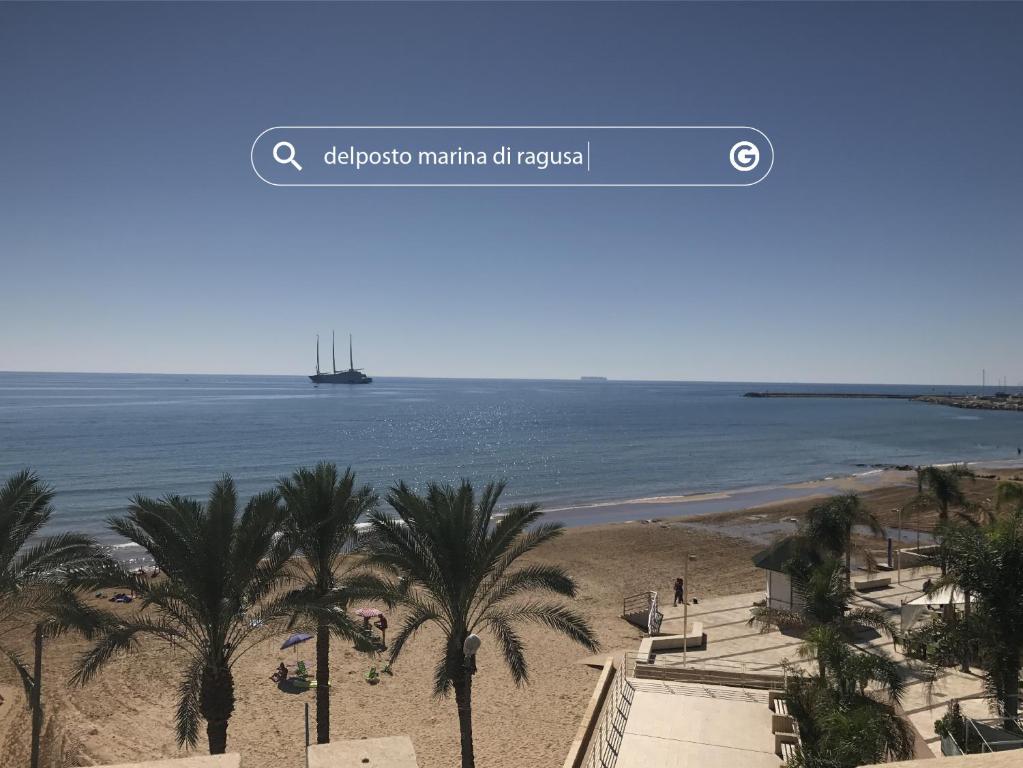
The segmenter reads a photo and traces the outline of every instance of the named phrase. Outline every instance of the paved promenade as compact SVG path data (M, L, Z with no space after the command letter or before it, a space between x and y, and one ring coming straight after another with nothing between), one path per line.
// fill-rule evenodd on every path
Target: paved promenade
M750 768L777 768L781 761L775 754L766 692L727 687L634 679L636 693L629 712L618 760L617 768L647 768L651 765L684 767L699 766ZM775 631L763 633L748 624L752 603L763 598L761 591L712 599L690 606L688 622L701 621L709 641L704 649L687 651L686 666L726 671L781 673L785 665L809 669L808 663L799 659L800 638ZM950 698L961 698L964 713L977 717L990 717L986 703L980 696L983 684L978 676L947 669L935 685L930 683L924 666L903 656L890 640L869 630L858 638L857 645L867 651L891 657L904 664L908 687L902 703L907 716L935 756L941 752L932 724L943 714ZM902 602L921 596L923 581L937 573L932 569L904 570L901 586L893 570L891 587L857 595L853 603L887 610L898 627ZM662 606L663 617L662 634L683 634L682 607ZM656 665L683 665L682 652L658 653Z

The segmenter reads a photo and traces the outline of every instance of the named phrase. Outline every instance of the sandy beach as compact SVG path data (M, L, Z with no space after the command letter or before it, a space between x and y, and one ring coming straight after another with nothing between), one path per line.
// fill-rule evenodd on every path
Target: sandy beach
M623 596L652 588L667 594L687 551L698 555L690 571L690 594L698 598L752 591L762 587L762 577L749 560L788 518L800 516L817 497L841 490L857 490L887 524L895 524L893 510L915 494L912 472L885 471L867 476L800 484L812 492L794 499L698 517L663 514L685 500L643 503L644 514L633 522L575 527L534 555L538 559L560 563L572 573L581 588L574 606L591 620L605 652L636 649L641 633L619 618ZM148 641L138 655L113 661L98 678L82 689L66 685L76 655L86 646L81 639L66 637L47 641L43 696L50 718L47 742L61 744L77 765L94 765L183 755L174 742L173 715L180 658L167 645ZM478 765L497 768L561 766L598 673L581 662L587 652L558 637L529 626L523 628L532 682L516 689L493 644L484 642L474 686L474 722ZM423 768L447 768L458 761L458 733L454 702L432 697L432 671L438 652L437 635L425 632L408 645L392 676L372 687L362 679L371 662L339 642L332 644L332 736L337 739L409 734ZM285 693L267 678L280 661L314 660L312 643L282 652L269 642L241 659L236 668L236 710L229 726L229 751L242 753L247 768L299 768L303 765L304 703L313 703L313 693ZM7 766L27 762L29 717L13 669L0 666L0 752ZM992 497L995 479L987 478L965 483L967 492L978 501ZM906 528L931 529L934 516L903 520ZM1000 476L1018 475L1018 470L990 470ZM28 654L29 637L20 646Z

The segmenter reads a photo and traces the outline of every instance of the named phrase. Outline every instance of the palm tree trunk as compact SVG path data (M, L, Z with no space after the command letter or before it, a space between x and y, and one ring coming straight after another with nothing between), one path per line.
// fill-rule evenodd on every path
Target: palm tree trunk
M944 506L939 510L938 530L943 530L945 524L948 520L948 511L946 506ZM941 574L944 577L947 573L947 562L943 551L939 551L939 562ZM941 543L941 541L936 534L935 539Z
M465 674L454 681L455 694L459 720L461 747L461 768L475 768L473 745L471 699L471 690L472 678L470 674Z
M226 753L228 723L234 708L233 674L227 666L216 668L206 667L202 674L200 709L202 716L207 722L207 735L210 755Z
M1014 733L1019 732L1016 722L1019 717L1020 666L1020 655L1018 651L1010 657L1005 676L1004 722L1003 727L1007 730Z
M970 651L972 639L969 636L969 623L971 612L971 596L969 590L964 590L963 596L964 600L963 620L965 624L965 628L966 642L962 652L961 667L961 671L968 674L970 670Z
M41 701L42 669L43 637L42 624L37 624L35 629L34 644L34 660L32 694L30 703L31 707L31 751L30 764L31 768L39 768L41 735L43 722L43 713Z
M325 744L330 742L329 658L329 648L330 640L328 627L321 621L317 628L316 643L316 681L317 685L316 696L316 712L317 744Z

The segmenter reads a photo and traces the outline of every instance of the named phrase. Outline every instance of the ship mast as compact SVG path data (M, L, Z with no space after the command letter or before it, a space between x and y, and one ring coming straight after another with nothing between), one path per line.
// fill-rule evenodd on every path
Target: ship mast
M320 373L319 348L319 337L317 333L316 338L316 374L319 375Z
M333 373L337 374L336 366L335 343L335 333L332 329L332 369Z
M355 370L354 367L352 352L352 334L349 334L350 338L349 340L350 342L350 370Z

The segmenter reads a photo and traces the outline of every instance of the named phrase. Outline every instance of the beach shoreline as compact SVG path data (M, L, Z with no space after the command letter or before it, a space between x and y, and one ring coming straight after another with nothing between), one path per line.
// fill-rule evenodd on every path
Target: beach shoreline
M819 498L842 493L865 493L873 490L911 485L915 487L915 470L888 466L867 468L862 472L784 484L755 486L744 488L667 496L657 496L556 506L541 506L547 522L558 522L570 529L665 519L699 519ZM137 545L126 542L107 545L111 555L124 565L132 567L150 567L153 561L142 553ZM1023 472L1023 461L984 461L947 462L936 466L964 465L977 472L1004 470Z

